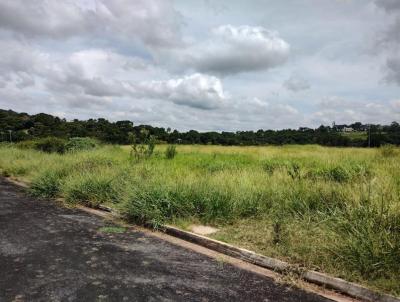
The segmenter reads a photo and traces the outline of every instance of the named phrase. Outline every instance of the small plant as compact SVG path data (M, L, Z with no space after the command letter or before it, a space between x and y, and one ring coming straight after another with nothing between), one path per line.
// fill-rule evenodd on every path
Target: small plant
M140 132L140 142L139 139L134 133L130 133L129 135L131 143L131 150L130 157L136 161L140 161L142 159L146 159L152 156L153 155L156 143L156 137L152 135L150 135L148 130L143 128Z
M282 223L279 221L275 221L274 225L273 226L273 243L276 245L280 243L281 243L282 237L281 239L282 233Z
M168 145L168 146L165 152L165 155L167 159L173 159L176 155L177 154L176 147L175 145Z
M287 166L287 172L290 177L294 180L295 179L300 179L301 174L300 173L300 165L298 163L292 162Z
M284 165L282 162L282 161L274 159L270 159L264 162L263 163L263 169L270 175L272 175L273 174L275 170L279 169Z

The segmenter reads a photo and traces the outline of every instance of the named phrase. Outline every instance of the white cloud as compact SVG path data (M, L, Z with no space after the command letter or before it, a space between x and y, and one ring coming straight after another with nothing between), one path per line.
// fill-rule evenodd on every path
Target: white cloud
M267 70L282 64L287 60L290 50L289 44L281 38L277 32L268 30L262 27L242 26L223 25L213 29L211 37L207 41L193 45L188 49L183 51L182 65L190 66L201 72L218 74L223 75L236 74L244 72Z
M224 104L228 97L224 91L221 81L217 77L196 73L182 78L159 81L155 81L143 82L138 85L135 85L135 94L145 98L153 98L169 100L176 104L202 109L214 109L219 107Z

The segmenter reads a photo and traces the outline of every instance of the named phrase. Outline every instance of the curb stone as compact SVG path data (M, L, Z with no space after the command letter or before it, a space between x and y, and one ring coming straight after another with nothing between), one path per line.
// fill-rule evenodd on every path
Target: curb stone
M298 267L277 259L257 254L251 251L233 246L229 244L212 239L170 226L164 226L164 231L168 234L197 244L227 255L246 261L259 266L285 274L289 272L299 273ZM332 277L322 273L310 270L305 270L299 275L303 280L329 288L333 289L352 297L361 299L372 302L400 302L400 299L390 295L379 293L360 285L338 278Z
M371 302L400 302L400 299L390 295L380 293L355 283L349 282L343 279L330 276L316 271L308 270L299 270L298 266L292 265L286 262L273 258L261 255L252 251L241 248L213 239L187 231L182 230L172 226L166 225L160 229L167 234L196 244L227 255L253 264L262 267L284 274L292 272L298 275L303 280L338 291L349 296ZM111 208L106 206L101 205L96 208L101 211L109 213L116 218L123 218L120 214ZM28 184L7 177L5 179L19 187L28 188ZM83 206L78 206L78 208L88 208Z

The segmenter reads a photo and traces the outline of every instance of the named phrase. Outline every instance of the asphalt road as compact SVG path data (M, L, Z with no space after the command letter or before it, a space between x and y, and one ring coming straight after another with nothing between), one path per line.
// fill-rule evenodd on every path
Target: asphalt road
M298 289L276 284L273 280L181 247L138 231L129 231L117 234L101 231L111 223L96 216L74 209L63 208L51 201L37 200L27 196L16 187L0 178L0 301L247 301L331 301L324 298Z

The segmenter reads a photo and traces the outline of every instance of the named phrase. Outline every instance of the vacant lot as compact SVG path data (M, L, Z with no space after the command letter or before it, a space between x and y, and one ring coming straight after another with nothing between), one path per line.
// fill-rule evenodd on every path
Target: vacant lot
M11 146L1 146L0 151L0 168L3 174L14 176L31 183L31 193L36 196L51 197L64 197L67 202L91 205L106 204L120 210L129 220L140 223L150 222L155 226L165 223L172 223L185 228L194 223L208 224L220 228L214 237L267 255L284 259L302 266L326 272L350 280L360 282L389 293L400 294L400 158L398 149L386 147L381 149L327 148L316 146L252 147L178 146L178 155L172 159L167 159L164 154L165 146L157 146L153 157L136 162L129 158L129 147L105 146L94 150L69 153L63 155L49 154L31 150L21 150Z

